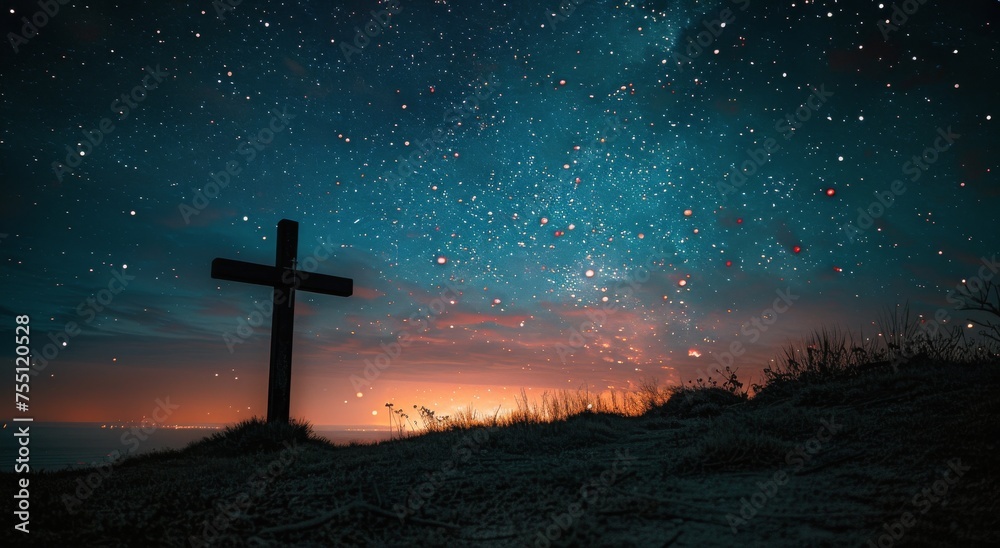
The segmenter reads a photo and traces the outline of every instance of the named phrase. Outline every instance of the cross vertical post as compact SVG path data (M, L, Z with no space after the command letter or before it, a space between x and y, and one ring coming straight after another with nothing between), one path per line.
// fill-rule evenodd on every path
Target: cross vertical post
M294 280L287 280L288 269L295 273L298 242L298 223L285 219L278 222L275 268L283 271L282 282L289 285L279 288L274 288L270 362L268 393L268 422L277 422L288 423L290 416L290 393L292 346L294 322L294 303L297 275Z

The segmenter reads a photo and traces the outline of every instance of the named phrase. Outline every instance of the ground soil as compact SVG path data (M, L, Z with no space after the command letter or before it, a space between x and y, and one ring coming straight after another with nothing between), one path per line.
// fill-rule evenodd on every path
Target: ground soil
M214 454L211 450L182 451L125 461L69 513L64 495L73 495L88 472L47 473L33 477L30 535L7 529L0 536L4 545L115 546L339 546L343 545L500 546L868 546L953 546L1000 545L1000 487L997 463L1000 369L996 366L923 366L816 383L790 383L744 403L710 395L672 404L637 418L585 414L560 423L438 433L368 446L339 447L298 441L293 449L238 455ZM12 514L12 499L7 496L4 514Z

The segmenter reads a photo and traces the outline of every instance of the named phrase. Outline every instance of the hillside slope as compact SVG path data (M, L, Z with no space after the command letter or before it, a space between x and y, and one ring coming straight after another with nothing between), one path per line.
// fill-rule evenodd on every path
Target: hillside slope
M31 535L3 533L21 544L220 546L265 545L411 545L804 546L977 545L1000 544L1000 485L996 468L1000 373L996 366L921 366L816 384L793 383L737 405L716 404L707 392L692 400L672 402L641 417L579 416L560 423L439 433L369 446L337 447L300 441L279 451L231 457L209 444L179 452L131 460L117 467L68 514L63 495L73 494L87 477L81 472L46 474L33 479Z

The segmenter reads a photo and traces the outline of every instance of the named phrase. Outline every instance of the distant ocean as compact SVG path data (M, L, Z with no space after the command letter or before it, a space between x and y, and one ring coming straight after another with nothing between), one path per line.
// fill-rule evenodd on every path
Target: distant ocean
M32 471L45 470L49 471L90 466L107 462L116 450L123 454L132 451L137 454L164 449L182 449L190 443L209 436L220 430L212 427L160 428L141 441L129 434L123 441L122 437L128 433L130 427L102 427L102 423L6 423L0 442L2 460L0 464L6 472L12 472L18 453L18 447L14 434L19 426L30 425L30 465ZM390 431L370 426L349 427L314 427L315 434L325 438L336 444L346 444L351 442L370 443L389 439Z

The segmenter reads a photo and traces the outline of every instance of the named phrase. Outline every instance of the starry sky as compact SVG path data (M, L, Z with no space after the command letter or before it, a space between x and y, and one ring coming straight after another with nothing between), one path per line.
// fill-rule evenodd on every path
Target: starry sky
M481 411L514 406L514 395L560 389L627 389L650 377L668 385L685 382L730 359L748 385L783 344L824 325L873 331L880 309L906 301L920 314L948 309L953 322L966 322L945 297L999 248L997 165L998 3L990 1L907 3L910 14L878 2L568 0L564 2L353 1L127 2L70 0L49 17L33 2L4 2L0 90L2 308L7 330L18 315L29 315L35 364L30 400L36 420L101 421L137 419L169 396L178 422L227 422L265 413L269 339L268 288L210 279L215 256L273 265L277 221L299 221L299 260L304 269L355 279L352 298L297 292L291 412L316 424L386 424L385 403L425 405L444 415L470 405Z

